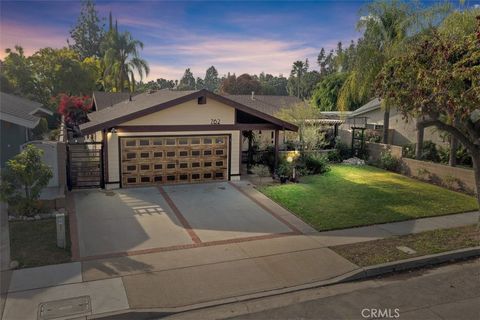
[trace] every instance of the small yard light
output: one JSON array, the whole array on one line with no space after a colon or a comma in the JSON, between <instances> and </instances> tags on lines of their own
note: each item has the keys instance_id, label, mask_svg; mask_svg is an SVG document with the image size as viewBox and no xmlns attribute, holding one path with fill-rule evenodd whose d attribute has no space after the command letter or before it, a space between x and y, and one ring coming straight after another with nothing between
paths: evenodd
<instances>
[{"instance_id":1,"label":"small yard light","mask_svg":"<svg viewBox=\"0 0 480 320\"><path fill-rule=\"evenodd\" d=\"M288 156L286 160L288 161L286 162L292 163L293 161L293 157L289 156Z\"/></svg>"}]
</instances>

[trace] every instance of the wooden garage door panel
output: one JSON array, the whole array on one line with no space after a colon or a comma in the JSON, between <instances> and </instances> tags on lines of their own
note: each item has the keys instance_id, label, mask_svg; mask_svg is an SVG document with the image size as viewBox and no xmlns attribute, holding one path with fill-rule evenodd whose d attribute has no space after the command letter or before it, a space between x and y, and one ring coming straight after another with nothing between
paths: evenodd
<instances>
[{"instance_id":1,"label":"wooden garage door panel","mask_svg":"<svg viewBox=\"0 0 480 320\"><path fill-rule=\"evenodd\" d=\"M224 135L209 136L149 137L121 137L121 160L122 186L128 186L156 184L189 183L211 181L228 180L228 157L229 137Z\"/></svg>"}]
</instances>

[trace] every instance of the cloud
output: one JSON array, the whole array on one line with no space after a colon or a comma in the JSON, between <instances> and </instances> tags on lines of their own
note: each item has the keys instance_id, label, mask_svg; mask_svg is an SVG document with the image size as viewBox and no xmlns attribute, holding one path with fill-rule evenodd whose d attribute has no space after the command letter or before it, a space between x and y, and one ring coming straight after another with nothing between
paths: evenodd
<instances>
[{"instance_id":1,"label":"cloud","mask_svg":"<svg viewBox=\"0 0 480 320\"><path fill-rule=\"evenodd\" d=\"M233 39L209 37L197 37L195 41L166 45L146 47L145 53L157 61L158 65L166 66L161 61L174 55L175 59L169 66L168 74L173 78L180 78L186 67L190 67L196 76L203 76L205 71L209 66L213 65L218 69L220 74L229 72L238 74L245 73L258 73L263 72L288 75L292 63L297 60L303 60L307 58L314 59L318 50L302 43L274 40L266 38L248 39ZM149 78L166 77L162 75L156 75L153 69ZM174 73L175 68L179 69Z\"/></svg>"},{"instance_id":2,"label":"cloud","mask_svg":"<svg viewBox=\"0 0 480 320\"><path fill-rule=\"evenodd\" d=\"M41 48L46 47L60 48L67 45L66 39L68 38L68 31L62 31L57 28L42 26L34 26L22 24L9 20L2 19L0 26L1 30L0 37L0 59L2 59L6 56L5 49L8 48L12 48L16 45L22 46L27 56L32 54Z\"/></svg>"}]
</instances>

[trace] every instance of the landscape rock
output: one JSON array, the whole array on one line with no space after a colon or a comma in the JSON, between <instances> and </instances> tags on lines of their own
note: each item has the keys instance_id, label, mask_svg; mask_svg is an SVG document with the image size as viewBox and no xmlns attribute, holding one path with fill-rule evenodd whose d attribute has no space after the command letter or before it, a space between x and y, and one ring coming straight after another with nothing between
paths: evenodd
<instances>
[{"instance_id":1,"label":"landscape rock","mask_svg":"<svg viewBox=\"0 0 480 320\"><path fill-rule=\"evenodd\" d=\"M354 157L350 158L345 160L344 159L342 163L346 164L355 165L365 165L365 161L361 159L356 157Z\"/></svg>"},{"instance_id":2,"label":"landscape rock","mask_svg":"<svg viewBox=\"0 0 480 320\"><path fill-rule=\"evenodd\" d=\"M10 267L11 269L15 269L18 268L19 264L19 262L15 260L12 260L10 263Z\"/></svg>"}]
</instances>

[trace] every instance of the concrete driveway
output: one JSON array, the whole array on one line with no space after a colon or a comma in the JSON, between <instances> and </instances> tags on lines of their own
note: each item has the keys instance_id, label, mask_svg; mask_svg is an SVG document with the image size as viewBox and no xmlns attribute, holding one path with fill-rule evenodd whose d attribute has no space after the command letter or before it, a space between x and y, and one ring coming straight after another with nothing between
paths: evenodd
<instances>
[{"instance_id":1,"label":"concrete driveway","mask_svg":"<svg viewBox=\"0 0 480 320\"><path fill-rule=\"evenodd\" d=\"M293 233L295 230L281 219L245 195L229 182L204 184L122 189L113 191L85 190L73 192L74 205L78 235L78 253L80 258L126 254L155 252L161 250L179 249L224 242L283 234Z\"/></svg>"}]
</instances>

